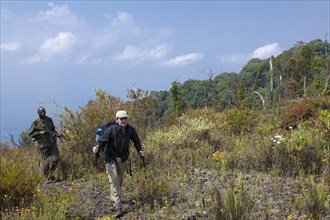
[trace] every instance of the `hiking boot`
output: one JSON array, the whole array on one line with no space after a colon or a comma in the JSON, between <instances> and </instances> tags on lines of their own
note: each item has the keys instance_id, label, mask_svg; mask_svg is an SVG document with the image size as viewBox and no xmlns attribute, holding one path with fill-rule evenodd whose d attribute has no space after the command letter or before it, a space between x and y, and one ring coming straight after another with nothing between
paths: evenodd
<instances>
[{"instance_id":1,"label":"hiking boot","mask_svg":"<svg viewBox=\"0 0 330 220\"><path fill-rule=\"evenodd\" d=\"M124 215L124 213L121 207L119 208L117 208L115 212L115 217L119 218L120 217Z\"/></svg>"},{"instance_id":2,"label":"hiking boot","mask_svg":"<svg viewBox=\"0 0 330 220\"><path fill-rule=\"evenodd\" d=\"M56 180L54 176L50 176L46 178L45 181L46 184L52 183L56 182Z\"/></svg>"},{"instance_id":3,"label":"hiking boot","mask_svg":"<svg viewBox=\"0 0 330 220\"><path fill-rule=\"evenodd\" d=\"M49 177L50 181L55 182L56 182L56 178L52 175Z\"/></svg>"}]
</instances>

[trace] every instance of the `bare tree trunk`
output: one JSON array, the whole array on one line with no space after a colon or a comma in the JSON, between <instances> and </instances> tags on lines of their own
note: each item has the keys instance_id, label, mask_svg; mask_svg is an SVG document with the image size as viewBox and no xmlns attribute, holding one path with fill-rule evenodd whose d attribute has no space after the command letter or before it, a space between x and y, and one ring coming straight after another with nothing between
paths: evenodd
<instances>
[{"instance_id":1,"label":"bare tree trunk","mask_svg":"<svg viewBox=\"0 0 330 220\"><path fill-rule=\"evenodd\" d=\"M279 93L278 104L280 104L281 98L281 92L282 80L282 76L280 73L279 78Z\"/></svg>"},{"instance_id":2,"label":"bare tree trunk","mask_svg":"<svg viewBox=\"0 0 330 220\"><path fill-rule=\"evenodd\" d=\"M272 93L273 89L273 83L274 85L273 80L273 70L272 57L271 57L269 61L270 63L270 90Z\"/></svg>"},{"instance_id":3,"label":"bare tree trunk","mask_svg":"<svg viewBox=\"0 0 330 220\"><path fill-rule=\"evenodd\" d=\"M281 103L281 95L282 87L281 89L282 85L282 76L280 73L279 78L279 91L278 98L277 109L277 113L279 116L279 111Z\"/></svg>"},{"instance_id":4,"label":"bare tree trunk","mask_svg":"<svg viewBox=\"0 0 330 220\"><path fill-rule=\"evenodd\" d=\"M258 92L254 91L255 94L259 95L262 101L263 109L264 111L266 109L265 105L265 101L262 95Z\"/></svg>"},{"instance_id":5,"label":"bare tree trunk","mask_svg":"<svg viewBox=\"0 0 330 220\"><path fill-rule=\"evenodd\" d=\"M269 101L266 103L271 106L270 107L273 105L273 89L274 85L273 74L273 69L272 58L271 56L269 61L270 67L270 81L269 96Z\"/></svg>"},{"instance_id":6,"label":"bare tree trunk","mask_svg":"<svg viewBox=\"0 0 330 220\"><path fill-rule=\"evenodd\" d=\"M322 90L322 95L325 95L327 90L328 85L330 80L330 72L329 74L326 78L325 83L325 87L323 91Z\"/></svg>"}]
</instances>

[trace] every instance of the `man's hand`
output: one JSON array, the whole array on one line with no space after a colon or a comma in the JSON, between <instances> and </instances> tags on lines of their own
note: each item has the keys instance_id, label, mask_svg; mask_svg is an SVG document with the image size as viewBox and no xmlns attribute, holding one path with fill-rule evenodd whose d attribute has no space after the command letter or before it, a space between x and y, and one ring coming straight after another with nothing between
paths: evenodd
<instances>
[{"instance_id":1,"label":"man's hand","mask_svg":"<svg viewBox=\"0 0 330 220\"><path fill-rule=\"evenodd\" d=\"M43 131L39 131L39 134L43 135L44 134L47 132Z\"/></svg>"},{"instance_id":2,"label":"man's hand","mask_svg":"<svg viewBox=\"0 0 330 220\"><path fill-rule=\"evenodd\" d=\"M93 152L94 154L98 153L99 149L99 146L97 145L93 147Z\"/></svg>"},{"instance_id":3,"label":"man's hand","mask_svg":"<svg viewBox=\"0 0 330 220\"><path fill-rule=\"evenodd\" d=\"M57 131L51 131L51 133L50 134L56 137L61 138L61 137L58 133Z\"/></svg>"},{"instance_id":4,"label":"man's hand","mask_svg":"<svg viewBox=\"0 0 330 220\"><path fill-rule=\"evenodd\" d=\"M142 158L143 157L145 156L145 154L144 150L143 150L139 152L139 154Z\"/></svg>"}]
</instances>

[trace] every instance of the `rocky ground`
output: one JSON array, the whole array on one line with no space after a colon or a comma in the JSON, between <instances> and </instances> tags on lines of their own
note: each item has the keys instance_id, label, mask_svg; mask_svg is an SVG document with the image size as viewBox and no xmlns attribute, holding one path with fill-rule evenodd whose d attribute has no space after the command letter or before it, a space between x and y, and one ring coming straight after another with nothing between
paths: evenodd
<instances>
[{"instance_id":1,"label":"rocky ground","mask_svg":"<svg viewBox=\"0 0 330 220\"><path fill-rule=\"evenodd\" d=\"M151 204L144 201L140 198L138 193L131 188L124 188L124 207L125 213L120 219L215 219L220 218L215 215L221 204L215 205L218 200L215 198L212 202L209 198L216 197L216 192L222 192L228 187L228 183L237 181L239 177L246 195L251 195L245 199L240 203L247 202L252 203L245 207L250 207L251 211L248 219L308 219L305 202L308 201L299 180L291 179L293 178L276 177L266 174L255 173L239 176L234 174L220 177L218 173L209 171L200 171L193 168L182 186L182 192L178 195L173 197L166 206L166 208L153 204L154 208L150 210ZM108 181L105 175L97 177L96 188L94 188L95 181L77 181L74 183L76 196L75 202L69 208L67 215L68 219L72 219L76 217L80 219L112 219L114 215L109 197L109 188ZM43 185L45 189L50 191L56 188L65 191L72 187L73 182L63 181ZM330 207L328 207L325 214L321 219L330 219ZM330 205L330 195L327 195L327 204ZM238 191L237 186L234 190Z\"/></svg>"}]
</instances>

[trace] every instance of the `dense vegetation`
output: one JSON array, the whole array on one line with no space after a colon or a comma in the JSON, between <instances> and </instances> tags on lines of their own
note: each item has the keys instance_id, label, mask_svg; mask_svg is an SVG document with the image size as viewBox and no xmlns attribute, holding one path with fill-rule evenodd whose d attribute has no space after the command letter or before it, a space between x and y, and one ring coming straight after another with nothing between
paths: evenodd
<instances>
[{"instance_id":1,"label":"dense vegetation","mask_svg":"<svg viewBox=\"0 0 330 220\"><path fill-rule=\"evenodd\" d=\"M131 114L130 123L138 130L147 153L146 159L147 169L141 168L140 161L133 149L131 154L134 177L125 179L124 188L130 207L127 219L309 219L326 219L330 217L330 94L328 86L330 76L328 51L329 43L315 40L308 43L298 42L294 47L278 56L266 60L252 59L246 64L240 73L224 73L214 76L210 69L208 80L188 80L182 84L174 80L169 91L154 91L150 92L139 89L129 90L127 94L129 101L124 101L101 90L95 91L95 99L91 99L77 110L66 107L58 115L61 121L57 128L63 136L63 140L59 145L62 157L61 165L54 175L65 183L65 187L45 188L38 170L38 159L36 146L26 138L26 131L22 132L21 139L22 146L11 150L6 143L1 143L0 191L1 219L40 219L93 218L93 195L82 198L78 191L89 186L84 184L93 182L94 165L91 150L97 126L110 119L118 109L125 109ZM107 180L103 165L99 162L98 173L98 187L108 190ZM111 214L98 216L99 219L111 219Z\"/></svg>"}]
</instances>

